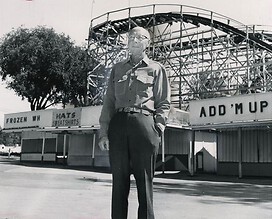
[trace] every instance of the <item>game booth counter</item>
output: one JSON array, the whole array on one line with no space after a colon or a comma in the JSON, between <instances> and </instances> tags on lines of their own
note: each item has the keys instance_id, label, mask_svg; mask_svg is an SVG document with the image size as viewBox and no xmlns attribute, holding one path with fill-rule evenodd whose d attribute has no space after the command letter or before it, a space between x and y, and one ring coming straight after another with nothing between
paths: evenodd
<instances>
[{"instance_id":1,"label":"game booth counter","mask_svg":"<svg viewBox=\"0 0 272 219\"><path fill-rule=\"evenodd\" d=\"M101 110L101 106L94 106L90 107L75 108L59 109L53 109L34 111L6 114L4 118L4 127L3 131L8 132L20 132L22 137L21 144L21 161L35 161L63 163L70 165L76 165L89 166L93 164L95 152L97 157L102 157L96 161L98 161L97 165L108 165L107 156L106 152L100 151L97 146L97 141L99 126L98 118Z\"/></svg>"},{"instance_id":2,"label":"game booth counter","mask_svg":"<svg viewBox=\"0 0 272 219\"><path fill-rule=\"evenodd\" d=\"M193 132L208 130L212 131L216 133L217 163L217 174L245 176L259 176L272 177L272 95L271 91L266 93L257 93L228 97L200 100L190 102L190 126Z\"/></svg>"}]
</instances>

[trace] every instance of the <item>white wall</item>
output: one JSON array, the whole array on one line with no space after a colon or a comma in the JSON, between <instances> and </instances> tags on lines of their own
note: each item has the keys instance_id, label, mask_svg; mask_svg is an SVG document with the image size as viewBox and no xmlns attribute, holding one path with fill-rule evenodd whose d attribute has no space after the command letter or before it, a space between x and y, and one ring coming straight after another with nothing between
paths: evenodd
<instances>
[{"instance_id":1,"label":"white wall","mask_svg":"<svg viewBox=\"0 0 272 219\"><path fill-rule=\"evenodd\" d=\"M217 159L216 140L216 133L200 131L199 132L195 132L195 156L199 151L203 152L203 164L204 172L206 172L215 173L217 170ZM196 158L195 160L195 168L196 166Z\"/></svg>"}]
</instances>

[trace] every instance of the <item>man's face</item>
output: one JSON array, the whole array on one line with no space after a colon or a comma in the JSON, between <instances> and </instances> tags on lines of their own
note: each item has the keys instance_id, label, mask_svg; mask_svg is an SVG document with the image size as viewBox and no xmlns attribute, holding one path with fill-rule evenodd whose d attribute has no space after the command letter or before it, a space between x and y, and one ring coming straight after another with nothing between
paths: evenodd
<instances>
[{"instance_id":1,"label":"man's face","mask_svg":"<svg viewBox=\"0 0 272 219\"><path fill-rule=\"evenodd\" d=\"M145 35L143 30L134 30L129 34L128 39L128 48L130 51L132 55L141 54L147 47L149 43L149 38Z\"/></svg>"}]
</instances>

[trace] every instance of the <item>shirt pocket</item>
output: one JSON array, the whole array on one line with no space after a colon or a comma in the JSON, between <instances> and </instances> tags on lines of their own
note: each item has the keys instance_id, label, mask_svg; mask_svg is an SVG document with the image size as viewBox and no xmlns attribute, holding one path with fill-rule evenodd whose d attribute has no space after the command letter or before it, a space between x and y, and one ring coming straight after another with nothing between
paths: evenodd
<instances>
[{"instance_id":1,"label":"shirt pocket","mask_svg":"<svg viewBox=\"0 0 272 219\"><path fill-rule=\"evenodd\" d=\"M115 83L115 95L117 96L124 95L126 92L127 83L128 79L127 75L125 75L122 77L117 79Z\"/></svg>"},{"instance_id":2,"label":"shirt pocket","mask_svg":"<svg viewBox=\"0 0 272 219\"><path fill-rule=\"evenodd\" d=\"M141 74L137 75L136 79L137 87L136 85L137 94L141 97L148 97L153 95L152 90L153 90L154 78L154 77L147 74Z\"/></svg>"}]
</instances>

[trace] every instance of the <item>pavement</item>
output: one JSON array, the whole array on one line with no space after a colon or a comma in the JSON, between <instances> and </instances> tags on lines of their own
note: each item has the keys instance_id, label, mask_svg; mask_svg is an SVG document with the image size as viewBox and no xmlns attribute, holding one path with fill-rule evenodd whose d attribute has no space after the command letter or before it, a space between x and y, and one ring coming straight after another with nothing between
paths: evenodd
<instances>
[{"instance_id":1,"label":"pavement","mask_svg":"<svg viewBox=\"0 0 272 219\"><path fill-rule=\"evenodd\" d=\"M70 167L62 165L45 164L37 163L22 163L15 157L8 158L0 155L0 219L110 219L111 191L111 175L108 169L96 168ZM235 177L210 175L200 175L190 176L182 172L156 172L156 176L154 180L154 206L156 219L214 219L272 219L272 178L247 178L239 179ZM129 212L128 219L137 219L137 192L134 179L132 178L129 200Z\"/></svg>"}]
</instances>

